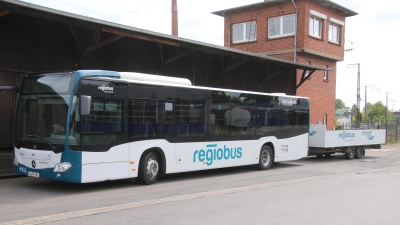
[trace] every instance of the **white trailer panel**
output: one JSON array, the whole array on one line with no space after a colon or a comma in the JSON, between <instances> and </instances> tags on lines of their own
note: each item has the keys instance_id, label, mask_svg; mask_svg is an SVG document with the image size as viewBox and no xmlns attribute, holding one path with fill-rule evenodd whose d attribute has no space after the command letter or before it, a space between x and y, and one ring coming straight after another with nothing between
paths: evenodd
<instances>
[{"instance_id":1,"label":"white trailer panel","mask_svg":"<svg viewBox=\"0 0 400 225\"><path fill-rule=\"evenodd\" d=\"M334 148L338 147L359 146L365 146L385 144L386 142L386 130L382 129L376 130L326 130L326 126L323 124L310 124L309 139L309 147L320 148Z\"/></svg>"}]
</instances>

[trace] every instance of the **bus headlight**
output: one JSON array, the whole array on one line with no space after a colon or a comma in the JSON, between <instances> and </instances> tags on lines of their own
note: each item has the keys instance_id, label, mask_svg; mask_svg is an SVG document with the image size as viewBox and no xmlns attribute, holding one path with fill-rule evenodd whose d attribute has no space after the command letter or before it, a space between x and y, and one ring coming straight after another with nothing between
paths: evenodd
<instances>
[{"instance_id":1,"label":"bus headlight","mask_svg":"<svg viewBox=\"0 0 400 225\"><path fill-rule=\"evenodd\" d=\"M16 157L14 157L13 163L16 167L17 166L19 165L18 161Z\"/></svg>"},{"instance_id":2,"label":"bus headlight","mask_svg":"<svg viewBox=\"0 0 400 225\"><path fill-rule=\"evenodd\" d=\"M68 162L62 162L64 163L60 163L56 165L53 172L64 172L68 170L71 166L72 165Z\"/></svg>"}]
</instances>

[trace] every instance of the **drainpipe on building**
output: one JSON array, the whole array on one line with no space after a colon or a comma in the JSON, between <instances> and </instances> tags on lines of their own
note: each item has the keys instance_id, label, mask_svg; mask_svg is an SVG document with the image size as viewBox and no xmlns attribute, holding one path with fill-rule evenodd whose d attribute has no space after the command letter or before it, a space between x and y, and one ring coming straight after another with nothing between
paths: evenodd
<instances>
[{"instance_id":1,"label":"drainpipe on building","mask_svg":"<svg viewBox=\"0 0 400 225\"><path fill-rule=\"evenodd\" d=\"M294 62L298 61L297 60L297 27L298 9L294 1L295 0L292 0L292 2L294 6L296 11L295 16L295 31L294 46Z\"/></svg>"}]
</instances>

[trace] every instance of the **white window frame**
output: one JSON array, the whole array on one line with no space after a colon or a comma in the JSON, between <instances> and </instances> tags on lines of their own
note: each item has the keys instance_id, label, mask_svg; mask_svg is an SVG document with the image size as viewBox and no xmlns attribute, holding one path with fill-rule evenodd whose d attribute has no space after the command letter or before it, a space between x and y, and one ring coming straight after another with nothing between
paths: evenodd
<instances>
[{"instance_id":1,"label":"white window frame","mask_svg":"<svg viewBox=\"0 0 400 225\"><path fill-rule=\"evenodd\" d=\"M328 71L326 70L324 70L324 81L328 81ZM326 65L323 67L326 69L328 69L328 66Z\"/></svg>"},{"instance_id":2,"label":"white window frame","mask_svg":"<svg viewBox=\"0 0 400 225\"><path fill-rule=\"evenodd\" d=\"M327 17L326 15L313 10L310 10L309 13L310 13L309 24L309 35L316 38L322 39L323 33L323 24L325 19L326 21ZM317 21L315 20L319 21L319 31L318 29L319 35L315 35L314 33L314 29L312 31L311 29L311 22ZM314 28L314 26L313 24L312 28Z\"/></svg>"},{"instance_id":3,"label":"white window frame","mask_svg":"<svg viewBox=\"0 0 400 225\"><path fill-rule=\"evenodd\" d=\"M252 41L256 41L257 37L257 25L256 21L248 21L246 22L234 24L232 26L232 43L240 43ZM255 23L255 28L254 39L250 39L250 34L248 40L247 37L246 24L250 24L250 32L251 30L251 24L254 23ZM234 31L235 27L241 29L242 29L244 39L240 40L234 40ZM241 26L241 28L238 27Z\"/></svg>"},{"instance_id":4,"label":"white window frame","mask_svg":"<svg viewBox=\"0 0 400 225\"><path fill-rule=\"evenodd\" d=\"M296 35L295 34L296 24L295 26L296 21L295 14L290 14L286 15L277 17L273 17L268 19L268 27L267 31L268 35L268 39L278 38L283 37ZM283 17L293 16L294 18L294 22L293 31L294 32L290 33L283 34ZM269 28L270 20L273 19L277 19L278 17L280 21L279 26L280 24L280 34L276 35L274 35L270 36Z\"/></svg>"},{"instance_id":5,"label":"white window frame","mask_svg":"<svg viewBox=\"0 0 400 225\"><path fill-rule=\"evenodd\" d=\"M329 28L328 33L328 41L332 43L339 44L340 44L341 38L342 25L343 26L344 26L344 22L333 18L330 18ZM334 40L332 30L333 32L333 27L337 27L337 37L336 35L337 40Z\"/></svg>"}]
</instances>

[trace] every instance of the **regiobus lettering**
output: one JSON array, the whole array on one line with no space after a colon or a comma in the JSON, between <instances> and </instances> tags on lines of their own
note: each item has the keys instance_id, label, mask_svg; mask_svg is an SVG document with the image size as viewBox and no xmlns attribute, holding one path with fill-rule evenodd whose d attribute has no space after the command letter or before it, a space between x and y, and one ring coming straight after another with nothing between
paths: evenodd
<instances>
[{"instance_id":1,"label":"regiobus lettering","mask_svg":"<svg viewBox=\"0 0 400 225\"><path fill-rule=\"evenodd\" d=\"M356 136L355 133L345 132L341 133L340 133L338 137L342 139L350 138L354 138Z\"/></svg>"},{"instance_id":2,"label":"regiobus lettering","mask_svg":"<svg viewBox=\"0 0 400 225\"><path fill-rule=\"evenodd\" d=\"M105 93L113 93L113 87L108 87L110 86L101 85L103 86L98 86L98 90L101 90Z\"/></svg>"},{"instance_id":3,"label":"regiobus lettering","mask_svg":"<svg viewBox=\"0 0 400 225\"><path fill-rule=\"evenodd\" d=\"M240 147L230 148L225 146L224 144L224 148L218 148L217 150L217 144L210 144L206 146L209 149L205 150L203 149L194 151L193 160L195 163L197 158L199 162L204 162L206 159L208 166L212 165L213 161L225 159L225 160L238 158L237 159L243 158L242 157L242 148Z\"/></svg>"}]
</instances>

